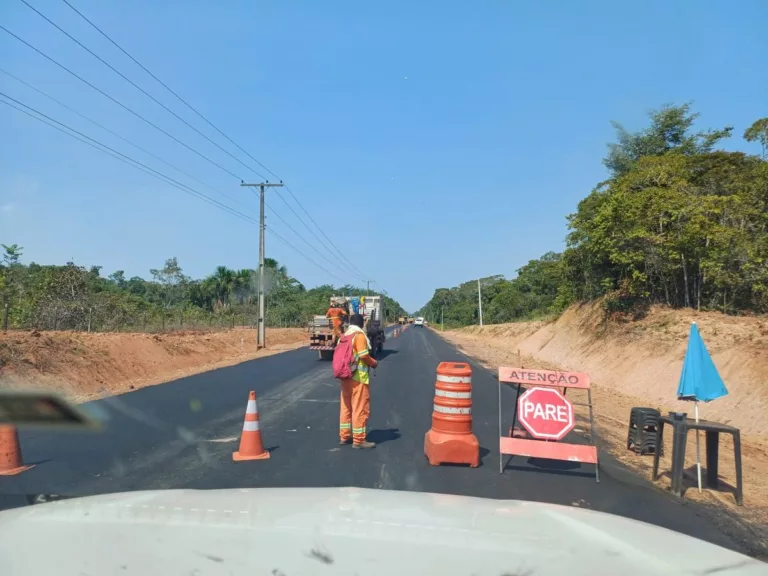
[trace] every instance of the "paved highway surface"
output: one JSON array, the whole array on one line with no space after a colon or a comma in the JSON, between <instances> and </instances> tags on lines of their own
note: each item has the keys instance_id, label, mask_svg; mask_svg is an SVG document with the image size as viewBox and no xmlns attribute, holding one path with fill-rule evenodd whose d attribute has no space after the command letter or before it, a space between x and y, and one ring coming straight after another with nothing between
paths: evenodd
<instances>
[{"instance_id":1,"label":"paved highway surface","mask_svg":"<svg viewBox=\"0 0 768 576\"><path fill-rule=\"evenodd\" d=\"M397 339L388 338L382 360L371 383L372 405L369 439L379 444L375 450L361 451L338 445L338 387L329 362L318 361L316 353L305 348L240 364L84 405L108 420L103 430L95 433L24 431L20 434L26 464L36 462L36 468L15 477L0 477L0 490L7 502L18 494L55 494L74 496L142 489L347 486L446 493L504 499L524 499L579 506L625 516L656 524L745 553L741 535L726 536L694 504L677 501L602 454L601 483L594 482L594 467L557 463L545 470L517 457L502 476L498 461L497 383L494 375L473 363L473 426L482 448L482 465L477 469L449 466L429 467L423 453L424 434L430 427L436 365L441 361L468 360L428 329L411 327ZM270 460L234 463L231 456L239 441L248 391L256 390L265 445L273 452ZM512 389L504 389L503 400L510 408L515 400Z\"/></svg>"}]
</instances>

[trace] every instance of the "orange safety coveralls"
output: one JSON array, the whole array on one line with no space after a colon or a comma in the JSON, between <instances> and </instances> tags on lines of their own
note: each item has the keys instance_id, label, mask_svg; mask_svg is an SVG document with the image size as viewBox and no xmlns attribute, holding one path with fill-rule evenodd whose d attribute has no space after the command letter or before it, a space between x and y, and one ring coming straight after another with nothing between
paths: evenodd
<instances>
[{"instance_id":1,"label":"orange safety coveralls","mask_svg":"<svg viewBox=\"0 0 768 576\"><path fill-rule=\"evenodd\" d=\"M370 414L369 367L376 368L377 362L369 353L366 335L362 333L356 333L353 340L353 346L354 358L357 363L357 368L350 379L342 379L341 384L340 421L340 438L343 443L352 439L354 444L361 444L366 441L367 423Z\"/></svg>"},{"instance_id":2,"label":"orange safety coveralls","mask_svg":"<svg viewBox=\"0 0 768 576\"><path fill-rule=\"evenodd\" d=\"M330 307L325 316L332 319L334 337L337 342L340 339L341 335L342 317L347 315L347 313L342 307Z\"/></svg>"}]
</instances>

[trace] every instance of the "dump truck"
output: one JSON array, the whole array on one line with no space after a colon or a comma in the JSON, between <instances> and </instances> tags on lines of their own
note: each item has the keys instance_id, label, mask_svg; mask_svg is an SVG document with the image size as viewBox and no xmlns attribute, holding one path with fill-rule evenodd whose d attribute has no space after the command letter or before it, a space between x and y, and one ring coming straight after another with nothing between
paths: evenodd
<instances>
[{"instance_id":1,"label":"dump truck","mask_svg":"<svg viewBox=\"0 0 768 576\"><path fill-rule=\"evenodd\" d=\"M382 320L383 316L383 298L377 294L372 296L331 296L329 305L338 305L347 309L350 315L355 314L355 306L364 319L364 328L370 342L372 356L377 357L383 349L385 338L384 328ZM318 351L318 359L327 360L332 358L336 343L334 339L332 320L323 315L315 315L309 325L310 343L310 349ZM348 326L344 323L343 330ZM344 322L348 322L347 317Z\"/></svg>"},{"instance_id":2,"label":"dump truck","mask_svg":"<svg viewBox=\"0 0 768 576\"><path fill-rule=\"evenodd\" d=\"M398 320L398 324L403 325L405 325L407 322L407 317L404 316L400 316Z\"/></svg>"}]
</instances>

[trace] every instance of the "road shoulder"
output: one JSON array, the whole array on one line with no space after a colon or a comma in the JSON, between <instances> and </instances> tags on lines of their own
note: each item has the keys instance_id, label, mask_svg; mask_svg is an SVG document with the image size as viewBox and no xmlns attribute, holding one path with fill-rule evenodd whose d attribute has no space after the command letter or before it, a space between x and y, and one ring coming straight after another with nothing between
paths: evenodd
<instances>
[{"instance_id":1,"label":"road shoulder","mask_svg":"<svg viewBox=\"0 0 768 576\"><path fill-rule=\"evenodd\" d=\"M60 393L79 403L95 400L173 381L190 376L307 346L306 330L297 328L267 329L267 349L256 349L255 329L236 328L231 330L213 331L192 330L154 334L138 333L17 332L0 333L0 388L39 388Z\"/></svg>"},{"instance_id":2,"label":"road shoulder","mask_svg":"<svg viewBox=\"0 0 768 576\"><path fill-rule=\"evenodd\" d=\"M601 467L610 467L613 474L625 480L633 479L654 486L658 490L668 492L670 488L668 475L663 475L657 483L650 483L651 456L638 457L625 449L629 409L633 406L643 405L643 400L602 387L597 383L593 383L593 388L598 442L601 453ZM745 451L745 507L736 507L731 493L704 490L700 496L695 488L686 493L683 502L714 523L721 531L743 547L752 556L768 561L768 508L749 501L747 475L749 453ZM481 366L495 375L499 366L511 366L521 364L525 367L555 370L559 367L495 343L491 340L481 340L453 331L432 330L435 334ZM665 446L665 456L661 460L660 471L671 469L671 443ZM693 487L692 477L686 481L687 488ZM695 444L689 441L689 449L695 450ZM671 440L666 437L665 445Z\"/></svg>"}]
</instances>

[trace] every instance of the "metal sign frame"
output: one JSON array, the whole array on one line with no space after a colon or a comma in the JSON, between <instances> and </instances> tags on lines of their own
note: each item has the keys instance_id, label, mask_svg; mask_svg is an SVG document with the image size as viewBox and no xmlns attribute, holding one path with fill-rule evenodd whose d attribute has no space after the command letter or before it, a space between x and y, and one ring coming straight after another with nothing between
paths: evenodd
<instances>
[{"instance_id":1,"label":"metal sign frame","mask_svg":"<svg viewBox=\"0 0 768 576\"><path fill-rule=\"evenodd\" d=\"M511 459L514 455L520 456L579 462L595 465L595 479L599 484L599 463L590 379L586 373L528 369L520 368L500 367L498 373L498 413L499 435L499 470L502 474L505 468L504 455L508 455ZM515 425L518 421L518 403L523 385L534 387L543 387L562 388L565 396L568 388L580 389L587 391L587 402L583 403L568 401L574 406L586 406L589 410L590 436L591 444L586 445L536 439L518 438L514 436ZM516 389L512 426L509 431L509 436L504 436L502 426L502 401L501 397L502 383L514 385Z\"/></svg>"}]
</instances>

